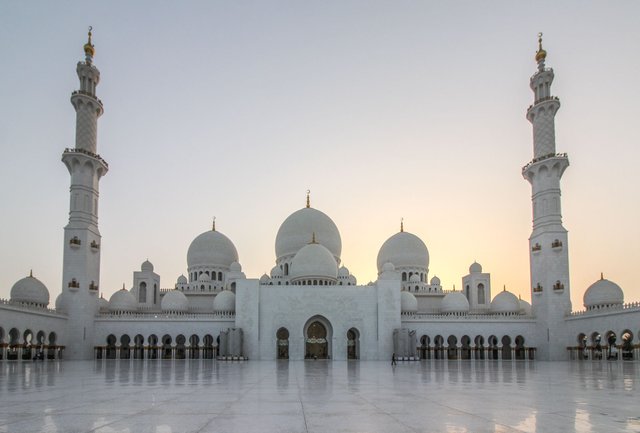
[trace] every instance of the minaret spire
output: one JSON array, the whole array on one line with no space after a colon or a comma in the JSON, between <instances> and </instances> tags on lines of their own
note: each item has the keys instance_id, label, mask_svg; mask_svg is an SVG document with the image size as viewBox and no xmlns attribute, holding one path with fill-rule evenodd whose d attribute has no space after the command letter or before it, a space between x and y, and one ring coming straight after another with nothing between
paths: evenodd
<instances>
[{"instance_id":1,"label":"minaret spire","mask_svg":"<svg viewBox=\"0 0 640 433\"><path fill-rule=\"evenodd\" d=\"M306 194L306 208L310 208L310 189L307 189Z\"/></svg>"},{"instance_id":2,"label":"minaret spire","mask_svg":"<svg viewBox=\"0 0 640 433\"><path fill-rule=\"evenodd\" d=\"M93 60L93 58L95 54L95 48L93 44L92 43L92 26L89 26L88 31L88 41L84 46L85 56L85 60L87 64L91 64Z\"/></svg>"}]
</instances>

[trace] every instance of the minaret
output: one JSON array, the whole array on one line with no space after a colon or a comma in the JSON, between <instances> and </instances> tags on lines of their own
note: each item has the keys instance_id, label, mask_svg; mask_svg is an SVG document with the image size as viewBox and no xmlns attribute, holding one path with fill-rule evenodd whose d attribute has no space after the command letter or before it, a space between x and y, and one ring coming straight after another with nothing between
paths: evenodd
<instances>
[{"instance_id":1,"label":"minaret","mask_svg":"<svg viewBox=\"0 0 640 433\"><path fill-rule=\"evenodd\" d=\"M100 76L98 69L93 65L94 47L91 40L92 35L90 26L88 36L88 41L84 46L85 60L78 63L76 68L80 83L80 89L72 93L71 102L76 111L76 142L74 148L66 148L61 159L71 174L69 224L64 228L63 291L69 292L68 323L65 337L66 345L65 357L71 359L89 359L93 357L93 330L99 289L101 236L98 227L98 219L99 179L108 172L108 164L97 153L97 118L103 114L102 102L96 97L95 92Z\"/></svg>"},{"instance_id":2,"label":"minaret","mask_svg":"<svg viewBox=\"0 0 640 433\"><path fill-rule=\"evenodd\" d=\"M567 230L562 226L560 181L565 170L569 165L567 154L556 154L554 117L560 107L559 99L551 94L550 88L554 78L553 68L545 68L546 52L542 47L542 35L540 32L536 54L537 72L530 78L530 86L534 93L534 103L527 109L527 119L533 124L533 159L522 170L523 175L532 185L533 230L529 240L532 308L537 320L537 334L538 358L545 360L566 359L566 342L564 338L564 318L571 310L568 255L568 239Z\"/></svg>"}]
</instances>

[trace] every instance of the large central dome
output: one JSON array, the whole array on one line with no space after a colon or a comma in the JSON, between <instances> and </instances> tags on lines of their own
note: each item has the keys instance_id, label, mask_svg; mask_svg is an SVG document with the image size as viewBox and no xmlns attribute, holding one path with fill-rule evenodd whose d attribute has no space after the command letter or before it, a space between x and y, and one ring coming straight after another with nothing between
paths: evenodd
<instances>
[{"instance_id":1,"label":"large central dome","mask_svg":"<svg viewBox=\"0 0 640 433\"><path fill-rule=\"evenodd\" d=\"M336 225L327 215L320 211L309 207L305 207L293 213L283 222L278 231L276 238L275 247L276 255L278 259L289 256L293 256L302 248L308 244L314 233L316 241L327 248L339 263L341 252L341 239L340 234Z\"/></svg>"}]
</instances>

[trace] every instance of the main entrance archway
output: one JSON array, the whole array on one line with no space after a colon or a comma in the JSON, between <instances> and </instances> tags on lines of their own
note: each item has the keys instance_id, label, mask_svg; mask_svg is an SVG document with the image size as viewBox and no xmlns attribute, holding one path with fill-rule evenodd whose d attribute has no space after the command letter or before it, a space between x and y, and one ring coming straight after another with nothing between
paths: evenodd
<instances>
[{"instance_id":1,"label":"main entrance archway","mask_svg":"<svg viewBox=\"0 0 640 433\"><path fill-rule=\"evenodd\" d=\"M305 359L331 359L331 345L332 331L330 323L323 316L318 316L310 318L304 327L305 347Z\"/></svg>"}]
</instances>

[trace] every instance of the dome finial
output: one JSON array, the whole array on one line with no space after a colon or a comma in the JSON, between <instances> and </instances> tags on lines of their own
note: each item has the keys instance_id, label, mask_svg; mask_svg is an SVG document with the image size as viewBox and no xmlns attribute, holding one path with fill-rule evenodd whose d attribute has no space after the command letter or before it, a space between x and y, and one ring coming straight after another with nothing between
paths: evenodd
<instances>
[{"instance_id":1,"label":"dome finial","mask_svg":"<svg viewBox=\"0 0 640 433\"><path fill-rule=\"evenodd\" d=\"M311 244L315 244L317 243L316 238L315 232L312 232L312 237Z\"/></svg>"},{"instance_id":2,"label":"dome finial","mask_svg":"<svg viewBox=\"0 0 640 433\"><path fill-rule=\"evenodd\" d=\"M506 291L506 285L507 284L503 285L503 291Z\"/></svg>"},{"instance_id":3,"label":"dome finial","mask_svg":"<svg viewBox=\"0 0 640 433\"><path fill-rule=\"evenodd\" d=\"M306 194L306 208L310 208L310 189L307 189Z\"/></svg>"},{"instance_id":4,"label":"dome finial","mask_svg":"<svg viewBox=\"0 0 640 433\"><path fill-rule=\"evenodd\" d=\"M543 33L539 31L538 36L538 49L535 56L535 59L539 66L539 68L543 68L544 66L544 62L547 54L545 50L542 47L542 39Z\"/></svg>"},{"instance_id":5,"label":"dome finial","mask_svg":"<svg viewBox=\"0 0 640 433\"><path fill-rule=\"evenodd\" d=\"M212 231L216 231L215 220L216 222L216 218L214 215L212 222Z\"/></svg>"},{"instance_id":6,"label":"dome finial","mask_svg":"<svg viewBox=\"0 0 640 433\"><path fill-rule=\"evenodd\" d=\"M93 57L95 54L95 49L93 44L92 43L92 26L89 26L88 31L88 42L84 45L85 57L87 63L91 65Z\"/></svg>"},{"instance_id":7,"label":"dome finial","mask_svg":"<svg viewBox=\"0 0 640 433\"><path fill-rule=\"evenodd\" d=\"M33 272L31 268L29 277L33 277Z\"/></svg>"},{"instance_id":8,"label":"dome finial","mask_svg":"<svg viewBox=\"0 0 640 433\"><path fill-rule=\"evenodd\" d=\"M123 281L122 290L127 290L125 288L125 284Z\"/></svg>"},{"instance_id":9,"label":"dome finial","mask_svg":"<svg viewBox=\"0 0 640 433\"><path fill-rule=\"evenodd\" d=\"M404 221L403 217L401 219L400 232L404 232L404 228L403 219Z\"/></svg>"},{"instance_id":10,"label":"dome finial","mask_svg":"<svg viewBox=\"0 0 640 433\"><path fill-rule=\"evenodd\" d=\"M603 273L602 271L601 274L601 280L604 280Z\"/></svg>"}]
</instances>

